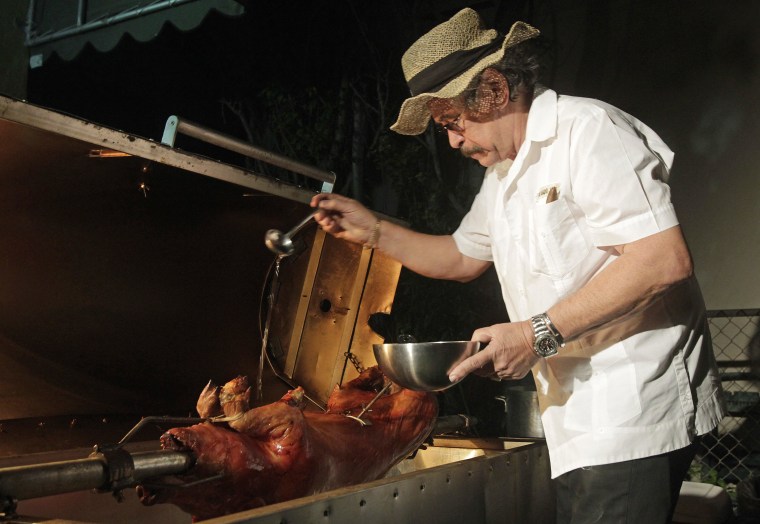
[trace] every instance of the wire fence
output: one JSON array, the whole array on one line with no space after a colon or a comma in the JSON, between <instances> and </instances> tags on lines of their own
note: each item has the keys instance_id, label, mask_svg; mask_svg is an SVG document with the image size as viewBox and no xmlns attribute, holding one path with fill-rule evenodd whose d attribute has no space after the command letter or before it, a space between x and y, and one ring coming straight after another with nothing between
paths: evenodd
<instances>
[{"instance_id":1,"label":"wire fence","mask_svg":"<svg viewBox=\"0 0 760 524\"><path fill-rule=\"evenodd\" d=\"M693 463L688 480L711 483L724 487L735 501L736 485L754 474L760 474L760 376L758 372L758 352L760 348L760 308L737 310L709 311L708 315L714 350L720 372L722 384L726 395L728 414L720 423L717 429L703 439L702 448Z\"/></svg>"}]
</instances>

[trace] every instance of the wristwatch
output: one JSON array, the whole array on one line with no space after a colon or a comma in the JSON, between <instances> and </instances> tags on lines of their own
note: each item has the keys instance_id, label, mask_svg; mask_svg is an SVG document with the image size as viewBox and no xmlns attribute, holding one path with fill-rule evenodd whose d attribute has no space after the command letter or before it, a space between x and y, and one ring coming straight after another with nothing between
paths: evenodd
<instances>
[{"instance_id":1,"label":"wristwatch","mask_svg":"<svg viewBox=\"0 0 760 524\"><path fill-rule=\"evenodd\" d=\"M546 312L538 315L531 317L531 322L534 333L533 351L540 357L545 358L557 354L559 346L564 348L565 344L562 337L553 325Z\"/></svg>"}]
</instances>

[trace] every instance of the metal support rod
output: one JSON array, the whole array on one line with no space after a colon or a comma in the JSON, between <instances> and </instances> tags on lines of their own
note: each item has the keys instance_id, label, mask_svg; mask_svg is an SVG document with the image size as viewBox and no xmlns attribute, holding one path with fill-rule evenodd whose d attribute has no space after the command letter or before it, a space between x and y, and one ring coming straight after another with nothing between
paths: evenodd
<instances>
[{"instance_id":1,"label":"metal support rod","mask_svg":"<svg viewBox=\"0 0 760 524\"><path fill-rule=\"evenodd\" d=\"M160 416L151 416L147 417L144 417L120 440L116 446L120 448L130 441L135 434L139 432L140 429L149 424L161 423L166 424L197 424L202 422L207 419L194 417L182 417Z\"/></svg>"},{"instance_id":2,"label":"metal support rod","mask_svg":"<svg viewBox=\"0 0 760 524\"><path fill-rule=\"evenodd\" d=\"M203 141L262 161L323 182L333 185L336 179L335 173L312 166L266 150L230 136L217 132L172 115L167 123L168 129L175 125L175 131ZM163 142L172 145L171 140L167 138L168 134L165 129Z\"/></svg>"},{"instance_id":3,"label":"metal support rod","mask_svg":"<svg viewBox=\"0 0 760 524\"><path fill-rule=\"evenodd\" d=\"M87 0L79 0L78 4L77 15L77 26L81 27L87 23Z\"/></svg>"},{"instance_id":4,"label":"metal support rod","mask_svg":"<svg viewBox=\"0 0 760 524\"><path fill-rule=\"evenodd\" d=\"M20 466L0 469L0 500L11 499L22 500L92 489L109 490L109 465L101 455L84 459ZM131 454L134 467L133 477L135 482L150 478L184 473L192 467L195 459L191 453L167 450L146 452L136 452Z\"/></svg>"}]
</instances>

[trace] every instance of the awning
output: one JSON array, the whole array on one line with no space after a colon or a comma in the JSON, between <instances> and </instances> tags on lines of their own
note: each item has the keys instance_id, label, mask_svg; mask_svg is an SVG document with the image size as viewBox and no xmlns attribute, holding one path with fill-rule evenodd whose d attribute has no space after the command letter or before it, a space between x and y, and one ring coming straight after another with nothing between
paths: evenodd
<instances>
[{"instance_id":1,"label":"awning","mask_svg":"<svg viewBox=\"0 0 760 524\"><path fill-rule=\"evenodd\" d=\"M212 9L230 17L244 13L243 0L78 0L74 2L63 0L30 0L25 43L30 53L30 68L41 67L54 52L63 59L70 60L77 56L87 43L99 51L106 52L114 48L126 32L138 42L146 42L156 37L167 23L174 25L178 30L187 31L198 27Z\"/></svg>"}]
</instances>

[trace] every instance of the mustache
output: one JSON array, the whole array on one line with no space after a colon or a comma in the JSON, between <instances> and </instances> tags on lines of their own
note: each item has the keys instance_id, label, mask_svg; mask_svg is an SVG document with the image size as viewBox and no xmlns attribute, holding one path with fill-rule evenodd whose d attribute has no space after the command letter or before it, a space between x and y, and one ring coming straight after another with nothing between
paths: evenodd
<instances>
[{"instance_id":1,"label":"mustache","mask_svg":"<svg viewBox=\"0 0 760 524\"><path fill-rule=\"evenodd\" d=\"M466 148L462 148L461 147L460 152L464 157L469 158L474 154L479 153L481 153L487 151L483 148L478 146L474 146L472 147Z\"/></svg>"}]
</instances>

